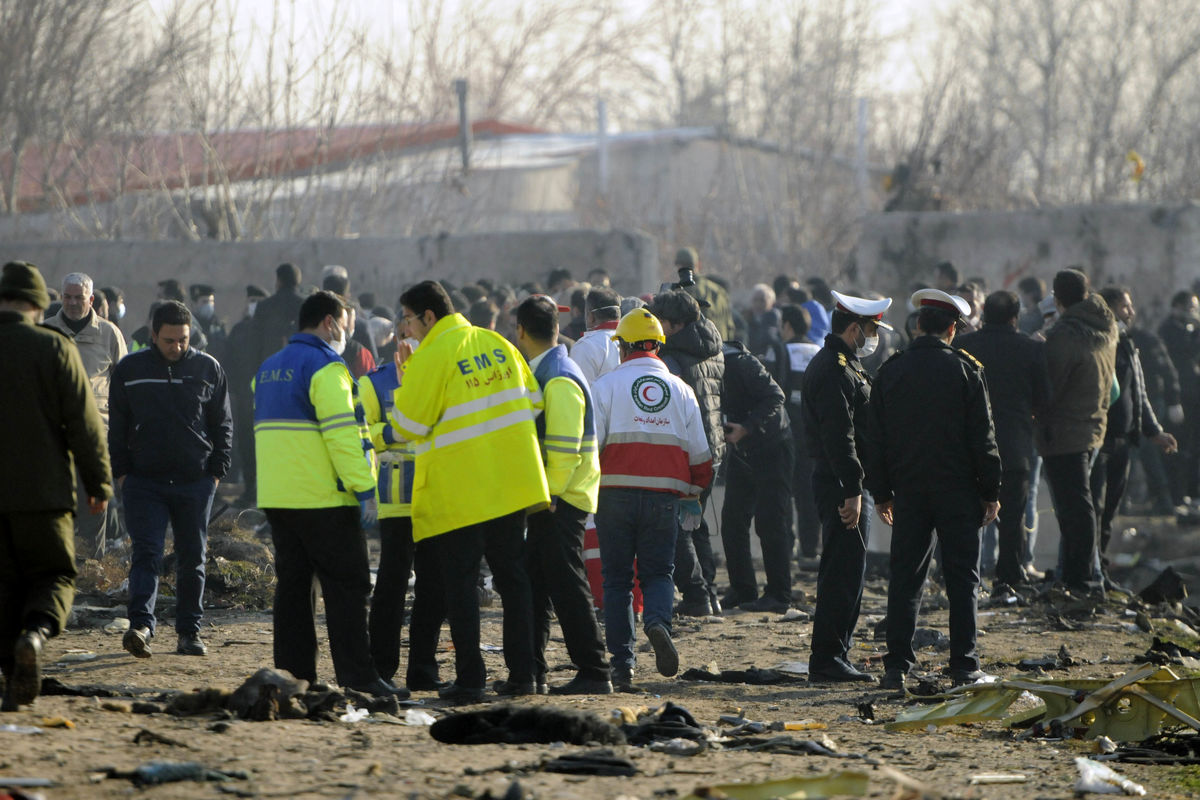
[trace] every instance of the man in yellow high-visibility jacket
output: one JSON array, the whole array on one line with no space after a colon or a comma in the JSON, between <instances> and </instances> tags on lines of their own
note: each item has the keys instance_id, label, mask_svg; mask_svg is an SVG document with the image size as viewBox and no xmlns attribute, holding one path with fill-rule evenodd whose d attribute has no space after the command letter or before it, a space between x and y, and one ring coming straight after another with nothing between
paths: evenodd
<instances>
[{"instance_id":1,"label":"man in yellow high-visibility jacket","mask_svg":"<svg viewBox=\"0 0 1200 800\"><path fill-rule=\"evenodd\" d=\"M365 427L360 427L353 378L340 355L346 344L348 321L347 306L338 296L324 290L308 297L299 309L298 330L285 347L262 363L253 382L259 502L270 522L276 553L277 585L274 608L274 665L312 683L317 680L317 641L315 632L313 578L319 578L325 601L330 650L338 684L374 695L408 694L382 681L372 663L367 630L366 605L370 587L369 564L364 529L376 520L375 479Z\"/></svg>"},{"instance_id":2,"label":"man in yellow high-visibility jacket","mask_svg":"<svg viewBox=\"0 0 1200 800\"><path fill-rule=\"evenodd\" d=\"M456 682L438 692L443 699L470 703L482 699L487 676L479 648L478 572L481 558L486 555L504 606L503 647L509 678L494 684L498 694L530 694L538 690L535 679L531 592L524 564L524 510L549 506L549 494L534 421L543 404L537 381L517 349L495 332L471 326L464 316L455 313L444 287L433 281L423 281L401 295L402 312L410 334L422 343L418 351L401 342L395 357L404 374L394 396L392 424L416 445L416 468L413 492L413 538L418 543L431 539L441 553L445 579L447 615L456 652Z\"/></svg>"},{"instance_id":3,"label":"man in yellow high-visibility jacket","mask_svg":"<svg viewBox=\"0 0 1200 800\"><path fill-rule=\"evenodd\" d=\"M439 681L436 648L445 611L442 571L436 548L427 541L418 548L414 547L411 513L415 465L413 445L400 437L389 421L395 390L399 385L399 370L392 360L358 379L359 395L378 465L376 496L379 508L380 546L379 565L372 594L368 624L372 656L381 678L390 682L398 670L404 605L411 571L416 575L409 633L409 654L404 685L411 690L432 690L445 686ZM404 338L405 323L397 320L397 338Z\"/></svg>"}]
</instances>

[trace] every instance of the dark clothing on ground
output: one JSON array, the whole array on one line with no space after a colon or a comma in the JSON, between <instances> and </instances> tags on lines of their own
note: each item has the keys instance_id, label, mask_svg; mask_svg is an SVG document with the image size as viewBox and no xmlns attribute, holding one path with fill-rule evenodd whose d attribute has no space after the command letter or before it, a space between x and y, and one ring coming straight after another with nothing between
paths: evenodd
<instances>
[{"instance_id":1,"label":"dark clothing on ground","mask_svg":"<svg viewBox=\"0 0 1200 800\"><path fill-rule=\"evenodd\" d=\"M359 508L341 506L315 509L266 508L276 555L277 586L274 605L274 666L310 683L317 681L316 589L314 577L319 581L325 604L327 627L336 680L340 686L365 686L377 679L367 633L367 603L371 589L366 539L359 525Z\"/></svg>"},{"instance_id":2,"label":"dark clothing on ground","mask_svg":"<svg viewBox=\"0 0 1200 800\"><path fill-rule=\"evenodd\" d=\"M544 682L548 671L545 649L550 637L552 607L557 616L569 658L576 667L578 676L590 680L609 680L610 674L603 639L596 616L583 555L584 527L587 513L560 498L554 511L546 510L529 515L526 548L527 568L532 589L534 649L537 680Z\"/></svg>"}]
</instances>

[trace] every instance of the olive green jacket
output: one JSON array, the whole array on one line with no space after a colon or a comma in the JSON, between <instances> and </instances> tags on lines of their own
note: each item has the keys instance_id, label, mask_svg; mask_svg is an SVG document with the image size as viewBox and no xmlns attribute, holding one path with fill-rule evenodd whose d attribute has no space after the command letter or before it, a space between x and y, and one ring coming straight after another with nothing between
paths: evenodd
<instances>
[{"instance_id":1,"label":"olive green jacket","mask_svg":"<svg viewBox=\"0 0 1200 800\"><path fill-rule=\"evenodd\" d=\"M77 465L84 486L91 497L109 499L112 495L112 478L104 427L99 416L90 381L76 346L58 332L31 324L24 315L13 311L0 311L0 361L5 367L0 386L0 419L4 419L0 442L0 513L40 511L73 511L76 507L74 470Z\"/></svg>"}]
</instances>

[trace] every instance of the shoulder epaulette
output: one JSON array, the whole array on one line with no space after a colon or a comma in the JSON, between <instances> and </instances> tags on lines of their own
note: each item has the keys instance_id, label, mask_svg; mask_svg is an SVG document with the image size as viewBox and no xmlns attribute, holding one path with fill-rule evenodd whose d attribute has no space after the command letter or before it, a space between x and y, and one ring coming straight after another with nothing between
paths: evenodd
<instances>
[{"instance_id":1,"label":"shoulder epaulette","mask_svg":"<svg viewBox=\"0 0 1200 800\"><path fill-rule=\"evenodd\" d=\"M967 351L961 348L955 348L955 352L965 361L973 365L980 370L984 369L984 365L980 361Z\"/></svg>"},{"instance_id":2,"label":"shoulder epaulette","mask_svg":"<svg viewBox=\"0 0 1200 800\"><path fill-rule=\"evenodd\" d=\"M837 357L839 366L845 367L848 365L848 361L844 353L838 352Z\"/></svg>"}]
</instances>

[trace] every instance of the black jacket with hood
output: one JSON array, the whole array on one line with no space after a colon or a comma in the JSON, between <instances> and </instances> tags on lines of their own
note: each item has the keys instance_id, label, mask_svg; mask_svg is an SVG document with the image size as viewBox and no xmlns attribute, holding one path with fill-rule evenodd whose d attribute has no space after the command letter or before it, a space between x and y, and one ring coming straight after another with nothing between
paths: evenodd
<instances>
[{"instance_id":1,"label":"black jacket with hood","mask_svg":"<svg viewBox=\"0 0 1200 800\"><path fill-rule=\"evenodd\" d=\"M668 337L659 354L670 371L684 380L695 393L715 466L724 460L726 446L721 416L721 397L725 367L722 349L723 341L720 333L712 321L702 318Z\"/></svg>"}]
</instances>

